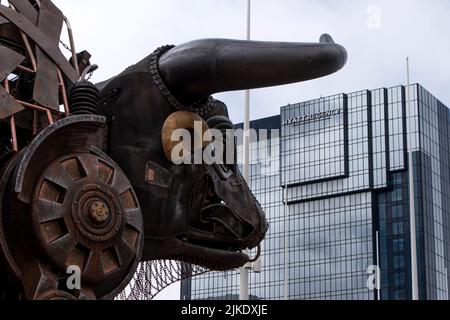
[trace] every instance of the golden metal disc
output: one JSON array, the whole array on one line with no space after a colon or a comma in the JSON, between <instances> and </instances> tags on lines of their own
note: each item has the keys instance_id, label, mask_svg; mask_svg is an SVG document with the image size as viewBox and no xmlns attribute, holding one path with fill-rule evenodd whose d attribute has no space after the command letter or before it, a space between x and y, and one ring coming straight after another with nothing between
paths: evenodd
<instances>
[{"instance_id":1,"label":"golden metal disc","mask_svg":"<svg viewBox=\"0 0 450 320\"><path fill-rule=\"evenodd\" d=\"M172 152L175 147L181 143L183 144L183 158L189 157L198 149L202 149L211 143L211 135L207 123L198 114L188 111L178 111L171 114L166 120L163 126L162 133L162 143L165 155L168 160L172 162ZM174 139L179 135L174 135L174 132L179 129L186 129L190 134L190 141L180 140Z\"/></svg>"}]
</instances>

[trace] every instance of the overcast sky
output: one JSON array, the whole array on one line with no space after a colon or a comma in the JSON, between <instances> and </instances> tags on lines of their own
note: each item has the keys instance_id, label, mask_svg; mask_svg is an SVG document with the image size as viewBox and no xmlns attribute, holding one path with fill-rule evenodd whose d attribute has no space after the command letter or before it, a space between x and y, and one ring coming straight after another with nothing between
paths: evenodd
<instances>
[{"instance_id":1,"label":"overcast sky","mask_svg":"<svg viewBox=\"0 0 450 320\"><path fill-rule=\"evenodd\" d=\"M269 0L252 0L252 39L261 40L304 42L316 42L322 33L330 33L336 41L347 48L349 56L347 66L337 74L321 79L298 84L252 91L251 112L252 119L279 114L279 108L284 105L339 93L406 84L406 56L409 55L411 62L411 81L420 83L446 105L450 107L450 0L444 0ZM93 79L98 82L118 74L128 66L141 60L158 47L165 44L178 44L199 38L244 38L246 25L246 0L70 0L53 0L71 21L75 34L78 51L86 49L93 55L92 62L100 66ZM233 121L241 122L243 118L243 92L224 93L216 96L227 104ZM175 287L166 297L174 297L179 288Z\"/></svg>"}]
</instances>

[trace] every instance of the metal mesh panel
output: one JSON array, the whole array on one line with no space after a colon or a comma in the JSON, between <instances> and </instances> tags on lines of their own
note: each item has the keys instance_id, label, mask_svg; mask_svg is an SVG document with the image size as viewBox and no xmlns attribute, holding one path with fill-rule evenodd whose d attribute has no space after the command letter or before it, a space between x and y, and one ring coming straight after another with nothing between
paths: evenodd
<instances>
[{"instance_id":1,"label":"metal mesh panel","mask_svg":"<svg viewBox=\"0 0 450 320\"><path fill-rule=\"evenodd\" d=\"M164 289L176 282L190 277L205 273L208 269L200 266L188 264L184 262L169 260L156 260L152 261L140 263L136 272L129 285L116 298L116 300L151 300Z\"/></svg>"}]
</instances>

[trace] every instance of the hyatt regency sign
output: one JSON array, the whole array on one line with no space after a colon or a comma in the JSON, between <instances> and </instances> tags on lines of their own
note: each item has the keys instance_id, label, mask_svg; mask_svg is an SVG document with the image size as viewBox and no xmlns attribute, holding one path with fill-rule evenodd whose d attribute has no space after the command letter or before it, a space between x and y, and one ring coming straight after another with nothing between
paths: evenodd
<instances>
[{"instance_id":1,"label":"hyatt regency sign","mask_svg":"<svg viewBox=\"0 0 450 320\"><path fill-rule=\"evenodd\" d=\"M329 118L333 116L337 115L341 113L342 109L334 109L336 110L332 110L313 114L298 117L294 117L283 121L282 124L284 126L288 125L292 125L302 123L320 120Z\"/></svg>"}]
</instances>

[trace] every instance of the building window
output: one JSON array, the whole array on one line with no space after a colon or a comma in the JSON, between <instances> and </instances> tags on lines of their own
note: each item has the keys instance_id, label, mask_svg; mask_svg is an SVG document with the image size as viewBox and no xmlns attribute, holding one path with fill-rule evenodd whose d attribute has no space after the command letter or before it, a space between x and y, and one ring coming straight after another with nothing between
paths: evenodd
<instances>
[{"instance_id":1,"label":"building window","mask_svg":"<svg viewBox=\"0 0 450 320\"><path fill-rule=\"evenodd\" d=\"M406 290L395 290L394 293L394 300L406 300L407 296L406 298Z\"/></svg>"},{"instance_id":2,"label":"building window","mask_svg":"<svg viewBox=\"0 0 450 320\"><path fill-rule=\"evenodd\" d=\"M402 190L401 188L397 188L393 190L392 195L392 201L402 201L403 199L402 194Z\"/></svg>"},{"instance_id":3,"label":"building window","mask_svg":"<svg viewBox=\"0 0 450 320\"><path fill-rule=\"evenodd\" d=\"M393 268L396 269L401 269L405 267L405 260L403 255L393 256Z\"/></svg>"},{"instance_id":4,"label":"building window","mask_svg":"<svg viewBox=\"0 0 450 320\"><path fill-rule=\"evenodd\" d=\"M400 205L396 205L392 206L392 218L394 219L398 219L403 217L403 207Z\"/></svg>"},{"instance_id":5,"label":"building window","mask_svg":"<svg viewBox=\"0 0 450 320\"><path fill-rule=\"evenodd\" d=\"M404 239L402 238L398 239L394 239L392 243L393 243L393 251L397 253L399 252L403 252L405 248L404 247Z\"/></svg>"},{"instance_id":6,"label":"building window","mask_svg":"<svg viewBox=\"0 0 450 320\"><path fill-rule=\"evenodd\" d=\"M392 223L392 234L395 235L400 235L404 233L403 224L403 222L396 222Z\"/></svg>"},{"instance_id":7,"label":"building window","mask_svg":"<svg viewBox=\"0 0 450 320\"><path fill-rule=\"evenodd\" d=\"M405 274L403 273L395 273L394 276L394 282L395 286L399 287L403 287L405 284Z\"/></svg>"}]
</instances>

